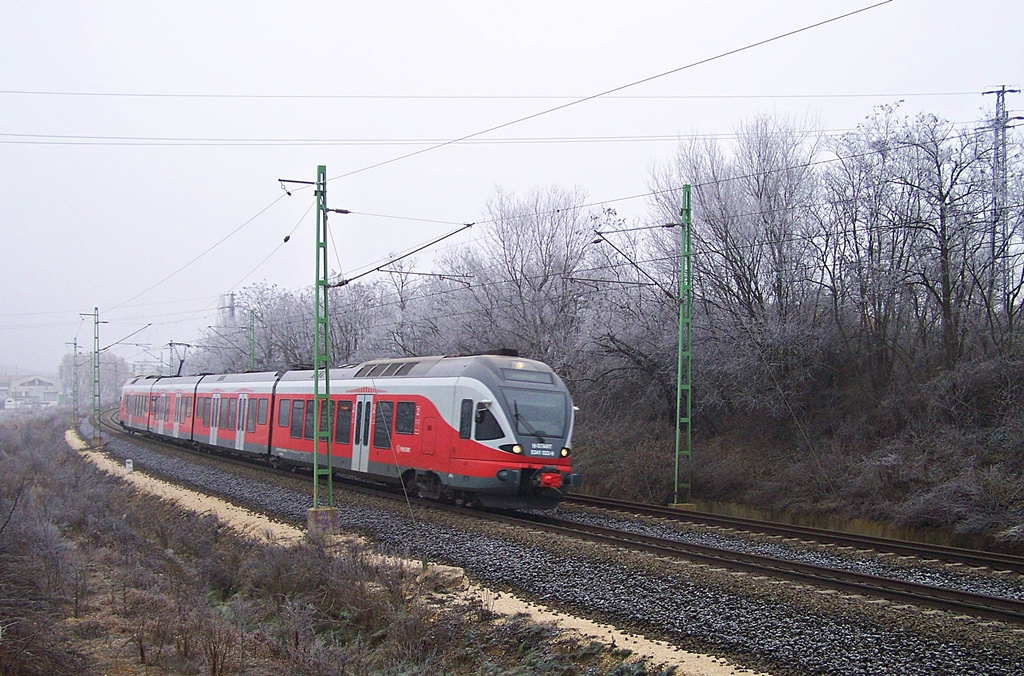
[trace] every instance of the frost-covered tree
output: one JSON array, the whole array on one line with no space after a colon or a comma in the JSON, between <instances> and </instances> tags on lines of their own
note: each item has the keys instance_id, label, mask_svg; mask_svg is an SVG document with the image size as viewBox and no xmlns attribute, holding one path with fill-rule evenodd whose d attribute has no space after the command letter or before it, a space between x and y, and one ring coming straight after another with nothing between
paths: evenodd
<instances>
[{"instance_id":1,"label":"frost-covered tree","mask_svg":"<svg viewBox=\"0 0 1024 676\"><path fill-rule=\"evenodd\" d=\"M571 373L579 362L585 302L575 276L586 264L587 248L592 239L591 215L583 206L586 197L582 191L553 187L520 196L499 191L487 204L487 218L484 238L476 246L464 248L440 262L440 270L456 279L472 280L466 284L453 283L457 316L451 327L457 331L459 346L465 351L486 351L505 348L547 362L564 373Z\"/></svg>"}]
</instances>

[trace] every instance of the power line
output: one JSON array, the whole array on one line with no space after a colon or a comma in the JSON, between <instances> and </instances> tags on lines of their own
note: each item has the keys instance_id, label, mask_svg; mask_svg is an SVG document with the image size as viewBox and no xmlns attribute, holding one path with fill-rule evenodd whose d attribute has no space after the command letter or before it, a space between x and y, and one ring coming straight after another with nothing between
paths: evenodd
<instances>
[{"instance_id":1,"label":"power line","mask_svg":"<svg viewBox=\"0 0 1024 676\"><path fill-rule=\"evenodd\" d=\"M480 100L484 101L527 100L577 100L584 97L577 95L554 95L508 94L486 95L463 94L441 95L391 94L354 94L348 95L326 94L211 94L182 92L178 93L53 91L43 90L0 90L0 95L53 97L112 98L137 98L252 100L414 100ZM933 97L977 96L977 91L954 91L950 92L916 92L904 93L890 92L804 93L782 94L683 94L656 95L631 94L609 95L601 98L632 100L725 100L748 99L823 99L846 98Z\"/></svg>"},{"instance_id":2,"label":"power line","mask_svg":"<svg viewBox=\"0 0 1024 676\"><path fill-rule=\"evenodd\" d=\"M485 134L505 128L589 101L609 96L618 92L758 47L832 23L870 10L892 2L892 0L885 0L877 3L762 40L675 68L585 97L577 99L473 133L437 144L336 176L327 180L335 180L390 164L457 143L463 142ZM111 309L116 309L141 296L172 278L201 258L239 231L283 198L281 196L233 231L178 269L139 293Z\"/></svg>"},{"instance_id":3,"label":"power line","mask_svg":"<svg viewBox=\"0 0 1024 676\"><path fill-rule=\"evenodd\" d=\"M307 139L265 138L109 136L92 136L61 134L0 133L0 143L22 145L116 146L162 146L185 147L189 146L242 147L312 146L350 146L357 147L372 146L433 145L455 142L451 139L423 138ZM732 132L707 133L592 136L515 137L467 140L462 145L523 145L609 143L630 143L647 142L658 143L705 139L733 140L742 137L741 133ZM818 130L800 130L796 133L819 133L826 136L840 135L855 131L855 127ZM968 125L974 122L955 122L954 125Z\"/></svg>"},{"instance_id":4,"label":"power line","mask_svg":"<svg viewBox=\"0 0 1024 676\"><path fill-rule=\"evenodd\" d=\"M154 289L175 276L212 251L251 223L285 197L285 195L281 195L250 218L208 248L174 271L157 282L123 302L110 308L107 312L112 311L127 305L127 304Z\"/></svg>"},{"instance_id":5,"label":"power line","mask_svg":"<svg viewBox=\"0 0 1024 676\"><path fill-rule=\"evenodd\" d=\"M805 32L870 10L892 2L892 0L883 0L877 3L759 41L709 57L651 76L644 78L534 113L451 140L344 173L329 179L331 181L361 173L480 136L577 105L609 95L705 64Z\"/></svg>"}]
</instances>

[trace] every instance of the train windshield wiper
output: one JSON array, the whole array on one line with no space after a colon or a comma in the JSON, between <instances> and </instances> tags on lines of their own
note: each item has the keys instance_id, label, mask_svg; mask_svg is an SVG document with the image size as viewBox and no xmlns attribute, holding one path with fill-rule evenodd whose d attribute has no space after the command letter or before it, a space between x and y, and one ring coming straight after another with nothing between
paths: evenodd
<instances>
[{"instance_id":1,"label":"train windshield wiper","mask_svg":"<svg viewBox=\"0 0 1024 676\"><path fill-rule=\"evenodd\" d=\"M521 416L518 410L518 405L516 400L513 400L514 410L514 418L517 424L517 430L520 423L526 429L526 433L536 437L542 441L545 439L544 433L535 429L526 419Z\"/></svg>"}]
</instances>

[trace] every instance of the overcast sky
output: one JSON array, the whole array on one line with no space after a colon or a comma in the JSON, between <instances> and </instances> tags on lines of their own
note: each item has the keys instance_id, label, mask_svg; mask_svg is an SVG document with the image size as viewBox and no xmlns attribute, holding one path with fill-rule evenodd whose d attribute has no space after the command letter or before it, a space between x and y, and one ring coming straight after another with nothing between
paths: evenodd
<instances>
[{"instance_id":1,"label":"overcast sky","mask_svg":"<svg viewBox=\"0 0 1024 676\"><path fill-rule=\"evenodd\" d=\"M331 272L353 273L468 222L481 220L486 202L499 188L515 194L553 185L583 188L593 203L607 202L630 220L646 216L645 192L651 167L671 157L681 137L695 133L729 134L740 121L761 113L786 114L829 131L852 129L878 105L903 100L904 113L931 112L958 123L974 123L993 109L992 86L1022 84L1024 3L1019 0L902 0L477 137L374 168L379 163L669 71L871 5L871 0L805 0L418 2L71 2L6 0L0 11L0 372L54 371L73 338L92 349L92 324L78 316L100 307L103 346L152 323L129 341L153 346L115 348L129 361L154 360L168 341L194 342L203 327L215 323L220 296L260 281L295 290L314 279L312 191L284 195L277 178L314 180L317 164L327 165L329 206L360 213L332 219ZM460 245L484 234L479 226L446 242ZM1007 97L1011 113L1024 109L1024 94Z\"/></svg>"}]
</instances>

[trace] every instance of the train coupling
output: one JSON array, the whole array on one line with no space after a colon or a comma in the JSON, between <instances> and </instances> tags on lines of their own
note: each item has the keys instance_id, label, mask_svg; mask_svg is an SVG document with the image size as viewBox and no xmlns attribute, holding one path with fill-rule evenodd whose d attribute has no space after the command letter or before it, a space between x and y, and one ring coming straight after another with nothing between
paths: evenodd
<instances>
[{"instance_id":1,"label":"train coupling","mask_svg":"<svg viewBox=\"0 0 1024 676\"><path fill-rule=\"evenodd\" d=\"M582 475L576 474L559 472L556 467L543 467L534 474L532 483L536 486L543 488L549 488L560 489L566 487L579 487L582 483Z\"/></svg>"}]
</instances>

